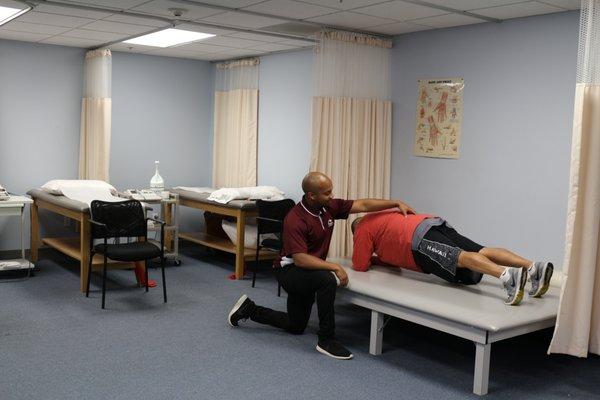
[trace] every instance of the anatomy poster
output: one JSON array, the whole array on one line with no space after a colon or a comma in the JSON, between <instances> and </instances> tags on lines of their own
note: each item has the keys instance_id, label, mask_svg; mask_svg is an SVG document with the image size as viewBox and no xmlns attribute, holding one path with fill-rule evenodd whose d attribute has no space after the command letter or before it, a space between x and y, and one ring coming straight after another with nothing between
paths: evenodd
<instances>
[{"instance_id":1,"label":"anatomy poster","mask_svg":"<svg viewBox=\"0 0 600 400\"><path fill-rule=\"evenodd\" d=\"M414 149L414 154L418 156L445 158L458 158L462 117L462 98L464 86L464 78L450 78L448 79L427 79L419 80L419 94L417 105L416 127Z\"/></svg>"}]
</instances>

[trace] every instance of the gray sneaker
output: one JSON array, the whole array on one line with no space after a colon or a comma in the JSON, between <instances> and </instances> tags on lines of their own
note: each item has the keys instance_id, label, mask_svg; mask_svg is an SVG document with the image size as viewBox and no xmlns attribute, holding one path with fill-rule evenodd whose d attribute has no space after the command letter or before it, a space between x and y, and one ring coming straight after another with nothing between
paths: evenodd
<instances>
[{"instance_id":1,"label":"gray sneaker","mask_svg":"<svg viewBox=\"0 0 600 400\"><path fill-rule=\"evenodd\" d=\"M529 296L538 298L543 296L547 292L549 288L551 279L553 272L553 264L550 262L535 262L532 271L528 273L531 284L531 288L529 292Z\"/></svg>"},{"instance_id":2,"label":"gray sneaker","mask_svg":"<svg viewBox=\"0 0 600 400\"><path fill-rule=\"evenodd\" d=\"M508 267L508 273L510 278L505 284L503 281L503 285L507 292L508 296L504 304L511 305L518 305L522 301L524 293L524 287L526 283L527 279L527 275L526 271L522 268L518 268Z\"/></svg>"}]
</instances>

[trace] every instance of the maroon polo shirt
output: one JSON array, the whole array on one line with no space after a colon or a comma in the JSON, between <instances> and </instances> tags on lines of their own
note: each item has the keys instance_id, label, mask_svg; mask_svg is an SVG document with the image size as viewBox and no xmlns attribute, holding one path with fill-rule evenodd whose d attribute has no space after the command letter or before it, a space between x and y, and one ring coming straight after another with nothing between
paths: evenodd
<instances>
[{"instance_id":1,"label":"maroon polo shirt","mask_svg":"<svg viewBox=\"0 0 600 400\"><path fill-rule=\"evenodd\" d=\"M293 207L287 215L284 221L283 232L283 248L279 259L276 264L283 266L293 263L292 255L296 253L305 253L325 260L327 256L334 227L334 219L347 219L351 208L353 204L353 200L331 199L327 206L316 209L309 207L304 198Z\"/></svg>"}]
</instances>

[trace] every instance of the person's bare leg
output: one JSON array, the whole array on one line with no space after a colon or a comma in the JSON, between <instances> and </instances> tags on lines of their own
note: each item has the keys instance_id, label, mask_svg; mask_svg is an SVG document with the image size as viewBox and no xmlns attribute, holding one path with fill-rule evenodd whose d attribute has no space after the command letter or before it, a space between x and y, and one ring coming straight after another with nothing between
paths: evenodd
<instances>
[{"instance_id":1,"label":"person's bare leg","mask_svg":"<svg viewBox=\"0 0 600 400\"><path fill-rule=\"evenodd\" d=\"M496 263L505 266L528 268L534 263L504 248L499 248L485 247L478 252Z\"/></svg>"},{"instance_id":2,"label":"person's bare leg","mask_svg":"<svg viewBox=\"0 0 600 400\"><path fill-rule=\"evenodd\" d=\"M497 278L504 272L505 267L501 266L497 264L481 253L473 252L462 251L459 255L458 262L458 267L465 268L484 274L491 275Z\"/></svg>"}]
</instances>

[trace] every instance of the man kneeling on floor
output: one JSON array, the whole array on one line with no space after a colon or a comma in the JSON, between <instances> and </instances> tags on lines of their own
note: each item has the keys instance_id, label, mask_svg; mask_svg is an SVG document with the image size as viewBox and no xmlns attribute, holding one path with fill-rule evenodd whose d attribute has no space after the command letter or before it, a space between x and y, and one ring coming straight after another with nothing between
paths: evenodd
<instances>
[{"instance_id":1,"label":"man kneeling on floor","mask_svg":"<svg viewBox=\"0 0 600 400\"><path fill-rule=\"evenodd\" d=\"M413 214L403 215L397 211L389 210L385 212L373 213L357 219L351 224L354 237L353 268L358 271L367 271L372 263L404 268L420 272L431 273L450 282L469 285L479 283L484 273L500 279L507 293L506 305L518 305L523 297L528 275L531 282L530 297L541 297L548 289L553 271L552 262L533 262L503 248L484 247L461 235L442 218L425 214Z\"/></svg>"},{"instance_id":2,"label":"man kneeling on floor","mask_svg":"<svg viewBox=\"0 0 600 400\"><path fill-rule=\"evenodd\" d=\"M337 359L352 359L352 353L335 340L334 302L338 283L342 286L348 285L348 277L345 271L340 265L326 261L334 226L334 219L345 219L352 213L379 211L398 207L400 212L407 214L414 211L401 201L373 199L350 200L334 199L332 193L332 181L325 175L318 172L311 172L302 180L303 198L285 217L283 229L283 247L280 258L274 264L277 279L288 294L287 303L287 312L281 312L257 305L245 295L241 296L230 312L227 320L231 326L237 326L240 320L250 319L256 322L281 328L292 334L302 334L307 326L311 312L312 306L316 299L319 320L318 343L316 349L320 352Z\"/></svg>"}]
</instances>

